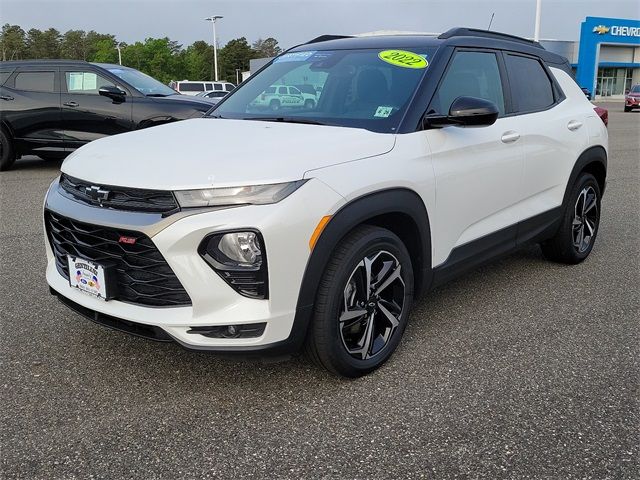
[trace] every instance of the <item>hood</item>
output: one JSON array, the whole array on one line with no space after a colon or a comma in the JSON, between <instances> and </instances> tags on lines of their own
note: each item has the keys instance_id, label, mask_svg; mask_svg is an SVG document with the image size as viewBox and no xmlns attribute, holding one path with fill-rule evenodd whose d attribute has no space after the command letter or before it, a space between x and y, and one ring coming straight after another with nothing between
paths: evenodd
<instances>
[{"instance_id":1,"label":"hood","mask_svg":"<svg viewBox=\"0 0 640 480\"><path fill-rule=\"evenodd\" d=\"M179 94L163 97L154 97L153 101L162 103L166 101L173 103L179 102L185 105L191 106L195 108L211 108L211 103L202 98L198 98L198 97Z\"/></svg>"},{"instance_id":2,"label":"hood","mask_svg":"<svg viewBox=\"0 0 640 480\"><path fill-rule=\"evenodd\" d=\"M306 171L383 154L391 150L395 142L395 135L370 132L364 129L260 121L199 118L186 120L96 140L80 148L64 161L61 170L68 175L98 184L153 189L171 190L275 183L302 179Z\"/></svg>"}]
</instances>

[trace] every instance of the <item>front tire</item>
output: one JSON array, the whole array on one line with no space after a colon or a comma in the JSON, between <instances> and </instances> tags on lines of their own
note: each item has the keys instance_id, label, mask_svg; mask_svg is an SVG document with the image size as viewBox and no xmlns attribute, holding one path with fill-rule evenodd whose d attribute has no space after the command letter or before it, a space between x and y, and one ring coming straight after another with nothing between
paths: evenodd
<instances>
[{"instance_id":1,"label":"front tire","mask_svg":"<svg viewBox=\"0 0 640 480\"><path fill-rule=\"evenodd\" d=\"M351 232L336 248L324 272L316 298L313 323L309 329L305 350L314 362L337 375L354 378L364 375L376 369L386 362L398 346L407 323L413 296L414 277L410 258L404 243L391 231L377 227L364 225Z\"/></svg>"},{"instance_id":2,"label":"front tire","mask_svg":"<svg viewBox=\"0 0 640 480\"><path fill-rule=\"evenodd\" d=\"M11 139L4 130L0 129L0 171L5 171L10 169L13 165L16 159L15 149L14 148Z\"/></svg>"},{"instance_id":3,"label":"front tire","mask_svg":"<svg viewBox=\"0 0 640 480\"><path fill-rule=\"evenodd\" d=\"M633 109L630 107L625 106L624 108L624 112L629 112Z\"/></svg>"},{"instance_id":4,"label":"front tire","mask_svg":"<svg viewBox=\"0 0 640 480\"><path fill-rule=\"evenodd\" d=\"M572 187L559 229L555 236L541 244L542 252L547 259L560 263L571 264L578 264L587 258L591 251L595 242L598 231L600 217L601 195L599 184L593 175L584 172Z\"/></svg>"},{"instance_id":5,"label":"front tire","mask_svg":"<svg viewBox=\"0 0 640 480\"><path fill-rule=\"evenodd\" d=\"M277 100L272 100L269 105L271 110L274 111L279 111L281 107L281 105L279 101Z\"/></svg>"}]
</instances>

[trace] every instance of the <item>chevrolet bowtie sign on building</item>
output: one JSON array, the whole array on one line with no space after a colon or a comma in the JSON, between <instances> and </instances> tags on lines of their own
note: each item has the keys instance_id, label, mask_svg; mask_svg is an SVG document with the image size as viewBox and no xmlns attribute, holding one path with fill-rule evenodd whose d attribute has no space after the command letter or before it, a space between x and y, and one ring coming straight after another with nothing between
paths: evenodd
<instances>
[{"instance_id":1,"label":"chevrolet bowtie sign on building","mask_svg":"<svg viewBox=\"0 0 640 480\"><path fill-rule=\"evenodd\" d=\"M597 17L586 17L581 25L579 41L540 40L546 49L567 57L575 71L576 78L580 86L587 89L595 98L610 97L623 98L625 91L630 89L632 85L640 84L640 19L620 19Z\"/></svg>"},{"instance_id":2,"label":"chevrolet bowtie sign on building","mask_svg":"<svg viewBox=\"0 0 640 480\"><path fill-rule=\"evenodd\" d=\"M603 25L599 25L593 28L593 32L602 35L609 33L614 36L640 37L640 28L625 26L612 25L611 27Z\"/></svg>"}]
</instances>

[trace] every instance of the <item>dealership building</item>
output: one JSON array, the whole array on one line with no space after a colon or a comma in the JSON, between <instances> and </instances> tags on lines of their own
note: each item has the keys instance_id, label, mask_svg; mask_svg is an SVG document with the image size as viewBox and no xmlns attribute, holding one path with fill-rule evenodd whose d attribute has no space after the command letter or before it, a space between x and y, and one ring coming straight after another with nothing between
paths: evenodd
<instances>
[{"instance_id":1,"label":"dealership building","mask_svg":"<svg viewBox=\"0 0 640 480\"><path fill-rule=\"evenodd\" d=\"M580 86L589 90L598 98L613 97L622 98L626 90L630 89L631 85L640 84L640 20L622 19L595 17L587 17L581 24L579 41L543 40L539 41L546 49L566 57L570 62L574 71L576 79Z\"/></svg>"}]
</instances>

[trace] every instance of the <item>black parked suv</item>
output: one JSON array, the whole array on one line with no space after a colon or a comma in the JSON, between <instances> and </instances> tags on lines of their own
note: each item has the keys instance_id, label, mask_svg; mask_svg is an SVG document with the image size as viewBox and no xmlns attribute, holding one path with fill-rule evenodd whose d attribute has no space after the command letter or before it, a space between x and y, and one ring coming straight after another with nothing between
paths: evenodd
<instances>
[{"instance_id":1,"label":"black parked suv","mask_svg":"<svg viewBox=\"0 0 640 480\"><path fill-rule=\"evenodd\" d=\"M61 159L75 149L90 141L106 136L193 117L198 117L211 108L211 103L180 94L149 76L134 69L118 65L89 63L80 61L55 60L0 62L0 170L10 169L16 158L26 154L34 154L46 160Z\"/></svg>"}]
</instances>

